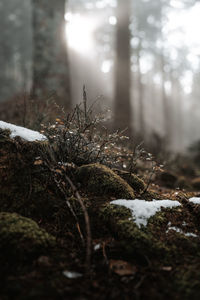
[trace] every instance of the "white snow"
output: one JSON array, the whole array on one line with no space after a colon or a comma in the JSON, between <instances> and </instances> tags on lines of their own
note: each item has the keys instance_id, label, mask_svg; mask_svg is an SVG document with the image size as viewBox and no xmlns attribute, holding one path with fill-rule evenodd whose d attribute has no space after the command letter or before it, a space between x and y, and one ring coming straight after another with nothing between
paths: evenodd
<instances>
[{"instance_id":1,"label":"white snow","mask_svg":"<svg viewBox=\"0 0 200 300\"><path fill-rule=\"evenodd\" d=\"M191 237L189 236L193 237L197 237L199 236L193 233L187 232L189 233L184 233L185 236L188 236Z\"/></svg>"},{"instance_id":2,"label":"white snow","mask_svg":"<svg viewBox=\"0 0 200 300\"><path fill-rule=\"evenodd\" d=\"M3 122L5 121L0 121L0 128L4 130L5 129L9 129L11 132L10 137L13 138L17 136L18 136L27 141L42 141L47 140L46 136L39 133L40 132L35 131L19 126L14 125L9 123Z\"/></svg>"},{"instance_id":3,"label":"white snow","mask_svg":"<svg viewBox=\"0 0 200 300\"><path fill-rule=\"evenodd\" d=\"M200 204L200 198L198 197L193 197L189 199L189 202L191 202L195 204Z\"/></svg>"},{"instance_id":4,"label":"white snow","mask_svg":"<svg viewBox=\"0 0 200 300\"><path fill-rule=\"evenodd\" d=\"M68 270L64 270L66 271L63 271L63 275L68 278L70 279L74 279L79 278L83 276L81 273L69 271Z\"/></svg>"},{"instance_id":5,"label":"white snow","mask_svg":"<svg viewBox=\"0 0 200 300\"><path fill-rule=\"evenodd\" d=\"M111 201L111 205L112 204L123 206L131 210L134 222L136 223L138 227L142 227L140 226L142 225L146 226L149 218L153 216L163 208L171 208L181 206L181 205L178 201L166 200L158 200L148 201L136 199L134 200L130 200L121 199L117 200Z\"/></svg>"},{"instance_id":6,"label":"white snow","mask_svg":"<svg viewBox=\"0 0 200 300\"><path fill-rule=\"evenodd\" d=\"M97 244L95 245L94 246L94 251L96 251L100 249L101 248L101 244Z\"/></svg>"},{"instance_id":7,"label":"white snow","mask_svg":"<svg viewBox=\"0 0 200 300\"><path fill-rule=\"evenodd\" d=\"M181 229L177 227L173 226L171 226L167 229L166 233L167 233L171 230L176 231L176 232L184 235L190 237L198 237L196 234L188 232L186 233Z\"/></svg>"}]
</instances>

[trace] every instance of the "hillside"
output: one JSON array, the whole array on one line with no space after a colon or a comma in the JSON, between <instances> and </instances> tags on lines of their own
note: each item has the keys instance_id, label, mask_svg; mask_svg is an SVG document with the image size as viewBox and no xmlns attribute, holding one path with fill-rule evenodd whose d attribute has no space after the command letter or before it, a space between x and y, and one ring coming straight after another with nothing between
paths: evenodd
<instances>
[{"instance_id":1,"label":"hillside","mask_svg":"<svg viewBox=\"0 0 200 300\"><path fill-rule=\"evenodd\" d=\"M86 139L85 132L70 131L62 121L57 120L57 125L43 132L47 136L2 122L0 124L0 254L1 268L0 299L191 299L200 299L199 275L200 239L200 229L199 225L200 207L199 193L191 188L187 190L163 187L156 182L150 184L141 177L142 169L139 170L140 178L134 173L114 166L115 159L114 152L106 156L106 152L96 152L94 140ZM113 168L108 162L113 159Z\"/></svg>"}]
</instances>

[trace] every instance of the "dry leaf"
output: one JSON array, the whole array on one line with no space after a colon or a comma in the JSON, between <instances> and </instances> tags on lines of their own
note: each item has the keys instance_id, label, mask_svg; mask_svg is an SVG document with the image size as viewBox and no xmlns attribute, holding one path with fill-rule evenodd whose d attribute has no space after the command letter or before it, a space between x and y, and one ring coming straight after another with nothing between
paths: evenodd
<instances>
[{"instance_id":1,"label":"dry leaf","mask_svg":"<svg viewBox=\"0 0 200 300\"><path fill-rule=\"evenodd\" d=\"M62 174L62 171L60 169L56 169L55 172L61 174Z\"/></svg>"},{"instance_id":2,"label":"dry leaf","mask_svg":"<svg viewBox=\"0 0 200 300\"><path fill-rule=\"evenodd\" d=\"M60 120L62 119L56 118L56 122L60 124L58 125L64 125L64 122L62 121Z\"/></svg>"},{"instance_id":3,"label":"dry leaf","mask_svg":"<svg viewBox=\"0 0 200 300\"><path fill-rule=\"evenodd\" d=\"M125 261L119 260L110 260L109 262L109 266L112 271L120 276L126 276L135 274L137 272L137 268L134 266Z\"/></svg>"},{"instance_id":4,"label":"dry leaf","mask_svg":"<svg viewBox=\"0 0 200 300\"><path fill-rule=\"evenodd\" d=\"M42 165L43 163L43 161L41 160L36 160L34 163L34 165Z\"/></svg>"}]
</instances>

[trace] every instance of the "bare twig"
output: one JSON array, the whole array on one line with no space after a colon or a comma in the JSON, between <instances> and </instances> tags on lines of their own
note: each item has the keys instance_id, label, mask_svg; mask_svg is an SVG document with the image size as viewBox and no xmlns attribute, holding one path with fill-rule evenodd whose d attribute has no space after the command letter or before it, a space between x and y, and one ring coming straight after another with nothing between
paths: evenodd
<instances>
[{"instance_id":1,"label":"bare twig","mask_svg":"<svg viewBox=\"0 0 200 300\"><path fill-rule=\"evenodd\" d=\"M89 216L87 210L79 193L76 187L70 178L65 174L63 174L65 179L69 184L71 187L74 194L82 209L84 215L86 230L86 258L85 262L86 270L88 271L90 270L92 249L92 243L91 230ZM54 168L51 167L51 163L48 159L46 156L44 163L53 175L53 179L56 184L56 185L61 192L66 198L66 194L64 190L61 186L59 182L57 181L56 176L57 173ZM77 224L77 228L81 238L81 239L85 245L84 240L77 217L72 208L68 200L65 201L76 220ZM54 155L51 148L50 147L50 151L51 159L55 160Z\"/></svg>"},{"instance_id":2,"label":"bare twig","mask_svg":"<svg viewBox=\"0 0 200 300\"><path fill-rule=\"evenodd\" d=\"M65 173L65 177L68 182L70 185L83 211L84 215L86 228L87 238L86 256L86 267L88 271L90 269L91 261L91 249L92 241L91 232L89 216L87 210L79 193L76 187L68 176Z\"/></svg>"},{"instance_id":3,"label":"bare twig","mask_svg":"<svg viewBox=\"0 0 200 300\"><path fill-rule=\"evenodd\" d=\"M83 89L83 98L84 110L85 124L87 124L87 97L86 88L84 84Z\"/></svg>"}]
</instances>

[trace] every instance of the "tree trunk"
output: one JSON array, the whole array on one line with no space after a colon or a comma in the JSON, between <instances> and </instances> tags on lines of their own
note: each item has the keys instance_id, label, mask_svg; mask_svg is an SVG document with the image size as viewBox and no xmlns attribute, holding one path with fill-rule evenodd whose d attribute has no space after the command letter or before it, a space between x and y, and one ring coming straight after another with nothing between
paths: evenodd
<instances>
[{"instance_id":1,"label":"tree trunk","mask_svg":"<svg viewBox=\"0 0 200 300\"><path fill-rule=\"evenodd\" d=\"M145 118L144 113L145 115L144 98L144 90L143 92L144 87L142 82L141 65L141 54L140 56L141 48L141 40L140 42L137 51L137 61L138 73L137 71L138 79L138 89L139 113L139 134L140 138L145 139Z\"/></svg>"},{"instance_id":2,"label":"tree trunk","mask_svg":"<svg viewBox=\"0 0 200 300\"><path fill-rule=\"evenodd\" d=\"M161 88L162 90L162 96L163 114L164 130L165 140L165 144L167 149L169 149L171 145L172 129L172 120L171 113L170 100L166 93L165 83L166 81L166 76L164 68L165 66L165 62L164 55L161 55L161 64L162 84Z\"/></svg>"},{"instance_id":3,"label":"tree trunk","mask_svg":"<svg viewBox=\"0 0 200 300\"><path fill-rule=\"evenodd\" d=\"M173 123L174 131L173 129L174 137L173 141L174 143L174 150L179 151L181 151L183 148L183 104L181 100L183 97L181 94L181 88L180 83L178 78L172 74L170 74L170 78L172 86L172 97L174 106L173 108L174 114L173 112L174 120L174 125Z\"/></svg>"},{"instance_id":4,"label":"tree trunk","mask_svg":"<svg viewBox=\"0 0 200 300\"><path fill-rule=\"evenodd\" d=\"M129 27L130 23L130 10L131 4L130 0L118 0L117 13L117 17L118 21L117 25L116 50L116 59L115 88L114 111L114 127L122 129L128 128L128 134L132 134L131 125L131 114L130 91L130 81L131 83L130 76L130 31Z\"/></svg>"},{"instance_id":5,"label":"tree trunk","mask_svg":"<svg viewBox=\"0 0 200 300\"><path fill-rule=\"evenodd\" d=\"M61 103L68 107L70 103L70 98L69 67L67 59L67 55L65 33L65 23L64 19L65 7L65 0L32 0L33 10L33 95L36 97L41 97L48 96L54 92L59 99Z\"/></svg>"}]
</instances>

